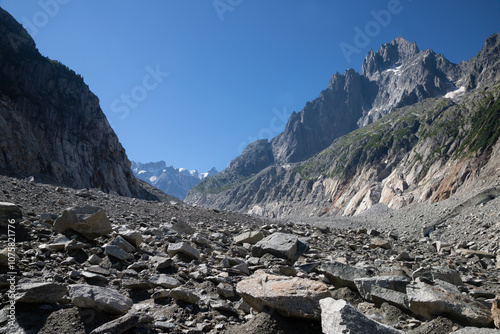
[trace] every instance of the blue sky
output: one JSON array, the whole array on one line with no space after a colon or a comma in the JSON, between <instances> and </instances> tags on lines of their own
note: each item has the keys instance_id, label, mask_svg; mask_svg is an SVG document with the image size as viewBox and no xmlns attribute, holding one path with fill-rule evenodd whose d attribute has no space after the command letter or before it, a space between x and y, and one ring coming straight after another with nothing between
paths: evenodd
<instances>
[{"instance_id":1,"label":"blue sky","mask_svg":"<svg viewBox=\"0 0 500 334\"><path fill-rule=\"evenodd\" d=\"M224 169L250 141L260 138L270 138L282 131L291 112L301 110L307 101L314 99L326 88L332 75L351 67L359 71L366 53L399 36L416 42L421 50L429 48L445 55L451 62L459 62L475 56L488 36L500 31L500 0L461 1L395 0L374 1L288 0L145 0L42 0L38 1L0 0L0 5L26 26L43 55L60 61L83 76L90 88L100 99L101 107L113 127L131 160L145 162L163 160L169 165L205 171L214 166L219 170Z\"/></svg>"}]
</instances>

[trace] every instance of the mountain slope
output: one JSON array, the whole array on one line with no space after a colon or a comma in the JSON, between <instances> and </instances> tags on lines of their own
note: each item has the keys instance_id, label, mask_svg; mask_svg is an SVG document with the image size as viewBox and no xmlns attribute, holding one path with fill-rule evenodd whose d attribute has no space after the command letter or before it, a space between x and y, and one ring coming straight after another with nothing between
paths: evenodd
<instances>
[{"instance_id":1,"label":"mountain slope","mask_svg":"<svg viewBox=\"0 0 500 334\"><path fill-rule=\"evenodd\" d=\"M34 42L22 26L4 10L0 8L0 173L18 177L34 176L37 180L59 184L77 188L99 188L107 192L115 192L121 195L143 197L147 195L133 175L124 150L99 106L99 100L89 89L81 77L60 63L41 56L36 47Z\"/></svg>"},{"instance_id":2,"label":"mountain slope","mask_svg":"<svg viewBox=\"0 0 500 334\"><path fill-rule=\"evenodd\" d=\"M480 53L471 61L455 65L429 50L420 52L415 45L400 39L385 45L376 53L370 52L365 60L360 77L379 88L369 107L364 110L357 121L358 126L379 119L374 123L335 140L330 147L306 161L292 164L274 160L264 169L246 177L236 174L230 167L215 177L204 180L187 195L189 203L279 217L291 215L357 214L380 202L395 208L415 201L440 200L481 179L487 182L498 175L489 161L495 162L499 145L495 146L498 129L498 86L487 87L498 80L498 35L493 35L486 42ZM469 129L474 129L481 139L470 138ZM296 113L290 118L289 125L298 118ZM486 109L490 119L482 121ZM443 95L450 98L431 99ZM487 173L481 168L491 168ZM445 181L445 171L450 173ZM245 151L242 155L253 156ZM270 145L280 140L275 138ZM319 113L311 116L320 118ZM307 114L306 108L300 113ZM402 107L407 104L413 107Z\"/></svg>"},{"instance_id":3,"label":"mountain slope","mask_svg":"<svg viewBox=\"0 0 500 334\"><path fill-rule=\"evenodd\" d=\"M443 200L458 192L465 192L479 186L500 186L500 141L500 85L468 93L460 104L448 99L431 99L397 110L374 123L340 138L319 154L304 162L290 165L270 166L231 189L222 189L217 193L211 193L203 187L203 181L190 196L196 200L196 196L210 207L222 208L273 217L299 216L348 215L358 214L379 203L385 204L392 208L399 208L414 202Z\"/></svg>"},{"instance_id":4,"label":"mountain slope","mask_svg":"<svg viewBox=\"0 0 500 334\"><path fill-rule=\"evenodd\" d=\"M165 161L147 163L132 162L132 170L135 177L146 182L164 192L179 199L184 200L188 191L196 185L207 176L213 176L218 173L214 167L206 173L199 173L195 170L190 171L182 168L177 169L172 166L167 167Z\"/></svg>"}]
</instances>

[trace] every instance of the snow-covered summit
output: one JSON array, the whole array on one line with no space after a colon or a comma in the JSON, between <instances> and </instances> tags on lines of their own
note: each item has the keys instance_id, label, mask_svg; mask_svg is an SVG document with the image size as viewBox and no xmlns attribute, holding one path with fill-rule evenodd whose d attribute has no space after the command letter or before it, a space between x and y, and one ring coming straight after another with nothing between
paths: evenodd
<instances>
[{"instance_id":1,"label":"snow-covered summit","mask_svg":"<svg viewBox=\"0 0 500 334\"><path fill-rule=\"evenodd\" d=\"M182 200L186 197L188 191L206 177L214 175L218 173L215 168L210 169L208 172L200 173L195 169L193 170L189 170L185 168L175 168L172 166L167 167L165 161L160 161L158 162L143 163L137 162L133 162L131 167L133 172L136 177L152 185L166 193Z\"/></svg>"}]
</instances>

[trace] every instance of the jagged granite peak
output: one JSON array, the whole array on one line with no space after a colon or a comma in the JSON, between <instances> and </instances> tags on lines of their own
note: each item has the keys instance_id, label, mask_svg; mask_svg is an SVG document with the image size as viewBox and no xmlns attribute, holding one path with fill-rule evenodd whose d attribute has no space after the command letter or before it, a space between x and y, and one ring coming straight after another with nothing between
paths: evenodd
<instances>
[{"instance_id":1,"label":"jagged granite peak","mask_svg":"<svg viewBox=\"0 0 500 334\"><path fill-rule=\"evenodd\" d=\"M113 192L127 196L146 197L147 193L133 176L126 153L99 106L99 100L89 89L81 77L60 63L44 57L39 53L33 40L22 26L8 13L0 8L0 173L20 177L34 176L36 180L64 185L76 188L99 188L107 192Z\"/></svg>"},{"instance_id":2,"label":"jagged granite peak","mask_svg":"<svg viewBox=\"0 0 500 334\"><path fill-rule=\"evenodd\" d=\"M442 55L430 50L420 51L416 43L411 43L400 37L384 45L374 54L371 50L364 60L361 74L377 85L378 90L371 107L358 121L358 126L363 127L389 113L396 108L413 104L426 98L442 96L456 89L456 85L461 76L460 66L449 61Z\"/></svg>"},{"instance_id":3,"label":"jagged granite peak","mask_svg":"<svg viewBox=\"0 0 500 334\"><path fill-rule=\"evenodd\" d=\"M411 43L402 37L398 37L390 43L387 43L381 46L381 48L375 53L371 49L362 64L361 76L362 75L369 77L375 72L384 70L403 63L413 58L420 51L416 43L417 42Z\"/></svg>"},{"instance_id":4,"label":"jagged granite peak","mask_svg":"<svg viewBox=\"0 0 500 334\"><path fill-rule=\"evenodd\" d=\"M216 169L212 167L207 173L200 173L196 170L188 170L184 168L175 168L172 166L167 166L165 161L161 161L157 162L144 163L136 162L132 162L132 171L137 178L146 182L169 195L170 195L182 200L186 197L188 191L206 177L215 175L218 173Z\"/></svg>"}]
</instances>

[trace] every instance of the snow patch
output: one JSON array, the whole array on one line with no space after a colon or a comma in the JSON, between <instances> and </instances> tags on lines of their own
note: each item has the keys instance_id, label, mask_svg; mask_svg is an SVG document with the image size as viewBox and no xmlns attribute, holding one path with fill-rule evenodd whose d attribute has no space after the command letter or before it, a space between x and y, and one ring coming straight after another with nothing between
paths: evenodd
<instances>
[{"instance_id":1,"label":"snow patch","mask_svg":"<svg viewBox=\"0 0 500 334\"><path fill-rule=\"evenodd\" d=\"M151 182L155 182L157 179L157 177L155 176L151 176L150 179Z\"/></svg>"},{"instance_id":2,"label":"snow patch","mask_svg":"<svg viewBox=\"0 0 500 334\"><path fill-rule=\"evenodd\" d=\"M402 69L403 65L401 65L395 68L391 68L384 71L385 72L392 72L396 75L400 76L402 73Z\"/></svg>"},{"instance_id":3,"label":"snow patch","mask_svg":"<svg viewBox=\"0 0 500 334\"><path fill-rule=\"evenodd\" d=\"M146 173L146 171L145 170L141 170L136 174L139 175Z\"/></svg>"},{"instance_id":4,"label":"snow patch","mask_svg":"<svg viewBox=\"0 0 500 334\"><path fill-rule=\"evenodd\" d=\"M463 94L463 92L464 94L466 89L465 86L461 86L461 87L453 91L447 93L444 97L447 98L454 98Z\"/></svg>"}]
</instances>

